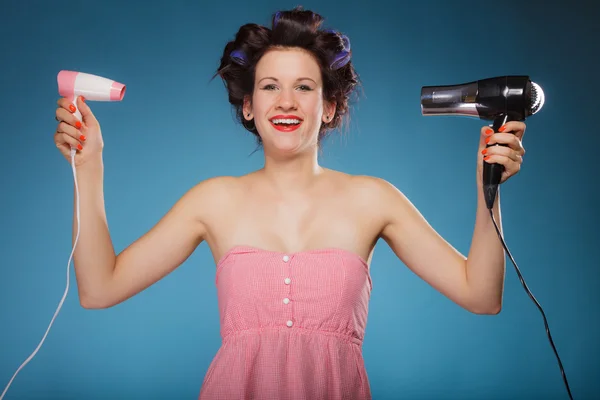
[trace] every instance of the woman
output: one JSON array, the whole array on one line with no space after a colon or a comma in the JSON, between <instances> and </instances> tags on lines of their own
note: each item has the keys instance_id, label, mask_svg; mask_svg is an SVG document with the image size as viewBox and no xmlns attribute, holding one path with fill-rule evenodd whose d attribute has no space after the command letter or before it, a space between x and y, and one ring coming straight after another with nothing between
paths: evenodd
<instances>
[{"instance_id":1,"label":"woman","mask_svg":"<svg viewBox=\"0 0 600 400\"><path fill-rule=\"evenodd\" d=\"M223 343L208 369L199 397L213 399L271 398L284 399L370 399L371 392L361 353L371 289L369 267L375 243L382 237L405 264L420 277L466 310L479 314L497 314L501 309L504 273L504 253L481 194L481 172L484 153L486 162L503 164L506 170L502 182L519 171L524 150L520 142L526 126L520 122L507 123L498 134L483 126L477 165L478 200L476 225L468 260L439 236L400 191L382 179L365 176L353 176L321 167L317 159L321 139L340 125L348 110L349 98L357 84L348 38L337 32L320 29L322 17L299 8L274 14L272 30L255 24L244 25L225 48L218 73L224 81L231 101L244 127L255 135L264 149L264 168L240 177L217 177L201 182L187 192L151 230L116 256L108 230L103 199L102 137L99 123L82 99L79 103L84 123L76 122L66 99L59 99L56 115L59 122L54 141L68 161L70 146L79 147L76 155L82 222L79 242L74 256L80 302L84 308L106 308L120 303L158 281L183 263L201 242L207 241L215 261ZM485 148L486 142L510 145ZM495 218L500 221L496 199Z\"/></svg>"}]
</instances>

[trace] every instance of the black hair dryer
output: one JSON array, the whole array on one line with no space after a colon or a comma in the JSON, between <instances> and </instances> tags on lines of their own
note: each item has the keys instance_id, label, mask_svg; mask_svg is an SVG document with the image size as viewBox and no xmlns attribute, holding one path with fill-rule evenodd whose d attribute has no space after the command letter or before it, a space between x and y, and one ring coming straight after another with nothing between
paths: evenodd
<instances>
[{"instance_id":1,"label":"black hair dryer","mask_svg":"<svg viewBox=\"0 0 600 400\"><path fill-rule=\"evenodd\" d=\"M492 128L495 133L505 123L511 121L523 121L528 117L538 112L543 106L545 99L543 91L539 85L531 81L528 76L500 76L456 85L436 86L424 86L421 90L421 110L423 116L454 115L470 117L493 121ZM483 189L487 207L491 210L494 203L504 166L500 164L483 162Z\"/></svg>"}]
</instances>

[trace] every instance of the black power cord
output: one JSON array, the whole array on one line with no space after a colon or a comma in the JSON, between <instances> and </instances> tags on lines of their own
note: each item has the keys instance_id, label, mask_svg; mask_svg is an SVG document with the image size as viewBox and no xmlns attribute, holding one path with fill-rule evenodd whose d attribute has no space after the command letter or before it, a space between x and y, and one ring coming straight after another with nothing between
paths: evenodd
<instances>
[{"instance_id":1,"label":"black power cord","mask_svg":"<svg viewBox=\"0 0 600 400\"><path fill-rule=\"evenodd\" d=\"M492 209L488 209L490 213L493 222L497 233L505 250L507 253L515 268L519 278L522 284L529 296L536 305L540 311L542 315L545 327L551 346L558 361L563 380L567 390L570 399L573 399L571 392L564 369L551 335L549 326L547 320L546 316L540 304L535 298L529 289L518 267L506 245L495 220Z\"/></svg>"}]
</instances>

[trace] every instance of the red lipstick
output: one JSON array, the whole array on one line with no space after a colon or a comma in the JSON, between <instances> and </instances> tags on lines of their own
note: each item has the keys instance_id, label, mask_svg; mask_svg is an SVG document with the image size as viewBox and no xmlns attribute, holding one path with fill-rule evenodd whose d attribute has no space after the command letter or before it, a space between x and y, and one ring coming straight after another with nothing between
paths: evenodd
<instances>
[{"instance_id":1,"label":"red lipstick","mask_svg":"<svg viewBox=\"0 0 600 400\"><path fill-rule=\"evenodd\" d=\"M290 132L294 131L299 128L303 121L301 118L294 115L276 115L269 120L272 126L279 131L284 132ZM275 124L273 120L285 120L283 119L296 120L300 123L282 124Z\"/></svg>"}]
</instances>

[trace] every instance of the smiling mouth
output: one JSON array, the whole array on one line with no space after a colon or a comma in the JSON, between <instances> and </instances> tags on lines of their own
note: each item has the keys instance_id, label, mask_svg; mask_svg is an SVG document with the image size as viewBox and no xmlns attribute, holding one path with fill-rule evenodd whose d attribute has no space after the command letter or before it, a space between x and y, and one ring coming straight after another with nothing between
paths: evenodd
<instances>
[{"instance_id":1,"label":"smiling mouth","mask_svg":"<svg viewBox=\"0 0 600 400\"><path fill-rule=\"evenodd\" d=\"M276 129L283 132L288 132L293 131L299 128L303 121L297 117L291 117L277 116L277 117L270 119L271 125Z\"/></svg>"}]
</instances>

